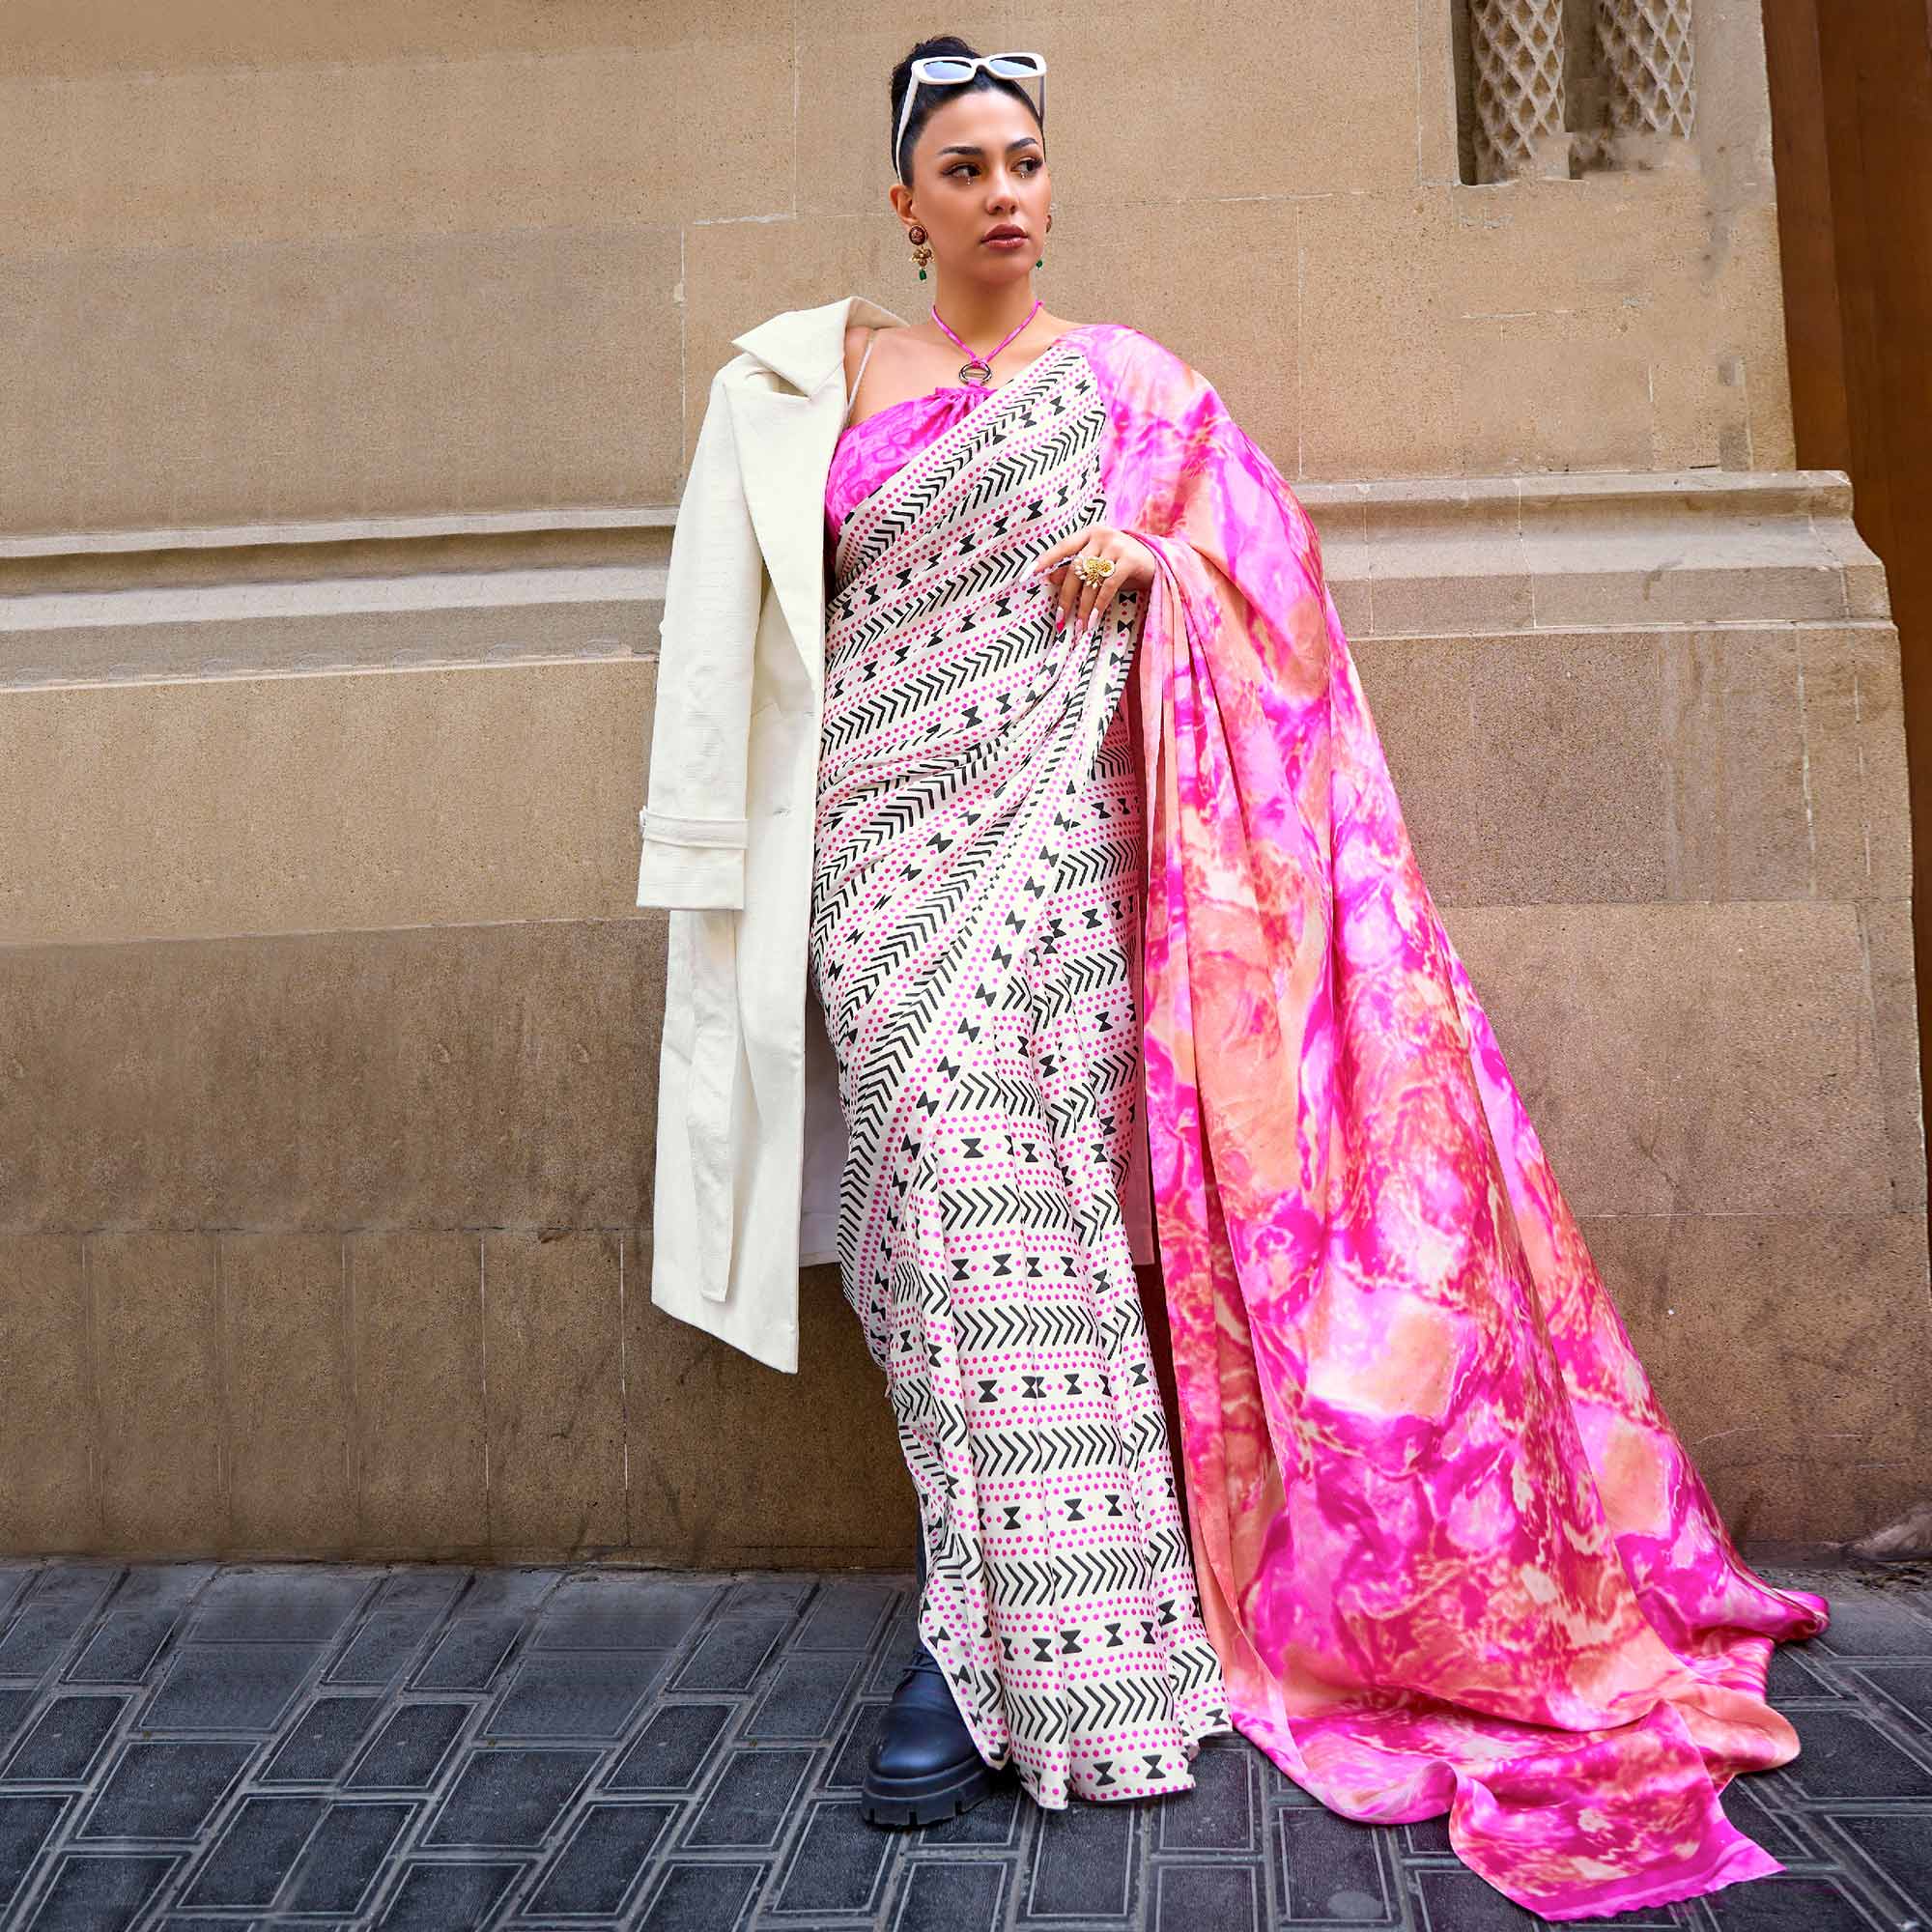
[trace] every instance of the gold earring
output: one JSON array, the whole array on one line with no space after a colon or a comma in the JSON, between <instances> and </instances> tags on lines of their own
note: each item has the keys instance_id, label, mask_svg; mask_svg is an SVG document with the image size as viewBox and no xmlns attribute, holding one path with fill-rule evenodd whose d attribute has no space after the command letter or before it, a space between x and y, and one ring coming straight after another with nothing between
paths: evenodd
<instances>
[{"instance_id":1,"label":"gold earring","mask_svg":"<svg viewBox=\"0 0 1932 1932\"><path fill-rule=\"evenodd\" d=\"M919 279L927 279L926 268L932 258L933 251L927 243L926 235L923 228L917 225L907 232L914 244L911 255L919 268Z\"/></svg>"}]
</instances>

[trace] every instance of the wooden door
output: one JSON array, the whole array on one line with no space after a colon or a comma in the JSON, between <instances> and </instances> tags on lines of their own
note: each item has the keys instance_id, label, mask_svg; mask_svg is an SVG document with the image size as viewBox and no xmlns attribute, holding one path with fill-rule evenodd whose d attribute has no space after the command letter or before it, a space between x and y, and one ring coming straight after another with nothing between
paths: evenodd
<instances>
[{"instance_id":1,"label":"wooden door","mask_svg":"<svg viewBox=\"0 0 1932 1932\"><path fill-rule=\"evenodd\" d=\"M1914 843L1913 886L1922 1094L1932 1092L1932 0L1763 0L1787 331L1799 465L1845 469L1852 478L1856 526L1885 566L1900 639Z\"/></svg>"}]
</instances>

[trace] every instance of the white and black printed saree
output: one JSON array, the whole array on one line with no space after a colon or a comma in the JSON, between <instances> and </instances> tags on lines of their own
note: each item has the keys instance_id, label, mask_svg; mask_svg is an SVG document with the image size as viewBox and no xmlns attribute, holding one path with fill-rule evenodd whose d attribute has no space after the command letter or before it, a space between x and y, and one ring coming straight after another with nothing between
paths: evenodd
<instances>
[{"instance_id":1,"label":"white and black printed saree","mask_svg":"<svg viewBox=\"0 0 1932 1932\"><path fill-rule=\"evenodd\" d=\"M1098 516L1104 404L1075 330L922 449L846 519L832 563L811 906L810 965L837 1056L848 1135L837 1235L841 1276L889 1391L922 1510L930 1565L920 1632L947 1672L982 1756L1016 1763L1025 1787L1044 1805L1187 1787L1197 1741L1229 1722L1219 1668L1203 1626L1119 1193L1139 1122L1135 965L1144 892L1143 817L1126 704L1136 606L1129 592L1090 635L1054 629L1051 591L1028 571L1047 547Z\"/></svg>"}]
</instances>

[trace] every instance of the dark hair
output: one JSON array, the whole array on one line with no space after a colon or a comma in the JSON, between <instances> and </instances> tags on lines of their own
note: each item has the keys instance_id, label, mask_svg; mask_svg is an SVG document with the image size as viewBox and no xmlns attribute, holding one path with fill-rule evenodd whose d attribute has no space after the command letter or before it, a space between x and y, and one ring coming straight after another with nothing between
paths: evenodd
<instances>
[{"instance_id":1,"label":"dark hair","mask_svg":"<svg viewBox=\"0 0 1932 1932\"><path fill-rule=\"evenodd\" d=\"M914 99L899 151L891 156L895 177L903 184L909 182L909 156L926 121L935 108L969 92L1000 89L1012 95L1026 105L1043 135L1043 124L1039 110L1019 81L998 76L981 68L965 83L938 86L921 85ZM890 142L898 126L905 89L911 81L911 61L933 54L976 58L979 50L957 36L941 36L921 41L894 67L890 86L888 132Z\"/></svg>"}]
</instances>

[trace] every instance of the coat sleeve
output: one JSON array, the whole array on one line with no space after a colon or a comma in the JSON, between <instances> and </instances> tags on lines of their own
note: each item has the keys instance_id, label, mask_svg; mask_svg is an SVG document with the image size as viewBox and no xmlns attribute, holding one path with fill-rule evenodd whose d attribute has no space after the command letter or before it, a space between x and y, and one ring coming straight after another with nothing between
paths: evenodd
<instances>
[{"instance_id":1,"label":"coat sleeve","mask_svg":"<svg viewBox=\"0 0 1932 1932\"><path fill-rule=\"evenodd\" d=\"M752 687L764 570L744 493L722 370L713 383L674 529L665 601L645 806L639 815L641 841L637 905L666 908L743 909L747 820L747 781Z\"/></svg>"}]
</instances>

